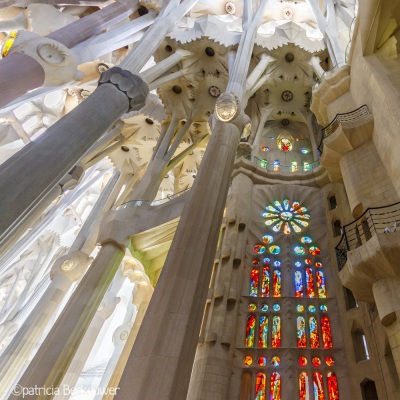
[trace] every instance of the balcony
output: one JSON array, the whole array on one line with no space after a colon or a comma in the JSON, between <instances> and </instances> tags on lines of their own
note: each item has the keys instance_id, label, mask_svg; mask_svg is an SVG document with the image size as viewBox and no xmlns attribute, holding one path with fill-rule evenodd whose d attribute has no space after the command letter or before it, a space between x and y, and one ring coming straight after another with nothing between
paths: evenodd
<instances>
[{"instance_id":1,"label":"balcony","mask_svg":"<svg viewBox=\"0 0 400 400\"><path fill-rule=\"evenodd\" d=\"M386 280L393 281L396 277L400 277L400 202L388 206L369 208L356 220L343 227L343 234L339 243L336 247L336 253L339 270L339 276L342 284L351 290L358 301L376 302L373 289L379 281Z\"/></svg>"},{"instance_id":2,"label":"balcony","mask_svg":"<svg viewBox=\"0 0 400 400\"><path fill-rule=\"evenodd\" d=\"M400 232L400 202L399 202L383 207L372 207L367 209L362 215L352 222L344 226L341 239L335 249L339 271L343 269L348 259L348 252L352 251L359 248L368 242L377 235L392 235L395 233Z\"/></svg>"}]
</instances>

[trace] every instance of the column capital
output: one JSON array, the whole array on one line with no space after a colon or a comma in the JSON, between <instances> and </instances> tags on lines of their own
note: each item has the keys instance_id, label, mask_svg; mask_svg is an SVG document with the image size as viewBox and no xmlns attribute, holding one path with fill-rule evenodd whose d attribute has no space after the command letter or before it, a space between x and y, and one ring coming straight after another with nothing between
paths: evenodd
<instances>
[{"instance_id":1,"label":"column capital","mask_svg":"<svg viewBox=\"0 0 400 400\"><path fill-rule=\"evenodd\" d=\"M18 31L14 40L7 54L22 53L38 62L44 71L45 77L43 85L48 87L61 85L73 80L82 78L82 72L77 70L78 63L71 50L62 44L50 38L41 36L32 32L24 31Z\"/></svg>"},{"instance_id":2,"label":"column capital","mask_svg":"<svg viewBox=\"0 0 400 400\"><path fill-rule=\"evenodd\" d=\"M77 251L63 256L56 260L51 270L51 279L53 280L55 276L60 275L64 276L71 280L71 281L75 281L81 278L85 272L89 264L92 259L85 253L81 251Z\"/></svg>"},{"instance_id":3,"label":"column capital","mask_svg":"<svg viewBox=\"0 0 400 400\"><path fill-rule=\"evenodd\" d=\"M112 67L101 74L99 81L98 86L108 83L113 85L127 96L129 101L129 106L127 112L134 110L138 110L144 106L146 98L149 92L149 88L146 82L141 77L119 67Z\"/></svg>"}]
</instances>

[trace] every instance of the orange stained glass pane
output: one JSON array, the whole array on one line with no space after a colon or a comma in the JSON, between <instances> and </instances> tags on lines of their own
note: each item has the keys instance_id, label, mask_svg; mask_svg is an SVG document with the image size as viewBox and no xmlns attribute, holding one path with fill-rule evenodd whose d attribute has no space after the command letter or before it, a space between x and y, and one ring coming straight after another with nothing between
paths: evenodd
<instances>
[{"instance_id":1,"label":"orange stained glass pane","mask_svg":"<svg viewBox=\"0 0 400 400\"><path fill-rule=\"evenodd\" d=\"M256 400L266 400L266 374L262 373L258 373L256 377L256 385L255 389L256 393Z\"/></svg>"},{"instance_id":2,"label":"orange stained glass pane","mask_svg":"<svg viewBox=\"0 0 400 400\"><path fill-rule=\"evenodd\" d=\"M280 374L276 372L271 373L270 384L270 400L281 400L281 381Z\"/></svg>"}]
</instances>

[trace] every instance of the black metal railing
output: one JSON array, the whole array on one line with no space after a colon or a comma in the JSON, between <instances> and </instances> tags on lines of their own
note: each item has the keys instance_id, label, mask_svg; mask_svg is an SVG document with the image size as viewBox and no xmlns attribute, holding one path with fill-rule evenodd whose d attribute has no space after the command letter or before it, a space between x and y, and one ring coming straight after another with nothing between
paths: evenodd
<instances>
[{"instance_id":1,"label":"black metal railing","mask_svg":"<svg viewBox=\"0 0 400 400\"><path fill-rule=\"evenodd\" d=\"M342 227L342 236L337 246L335 247L339 271L343 268L347 260L347 252L355 249L361 246L378 233L385 233L390 234L400 229L400 202L398 202L393 204L381 207L374 207L368 208L359 218Z\"/></svg>"}]
</instances>

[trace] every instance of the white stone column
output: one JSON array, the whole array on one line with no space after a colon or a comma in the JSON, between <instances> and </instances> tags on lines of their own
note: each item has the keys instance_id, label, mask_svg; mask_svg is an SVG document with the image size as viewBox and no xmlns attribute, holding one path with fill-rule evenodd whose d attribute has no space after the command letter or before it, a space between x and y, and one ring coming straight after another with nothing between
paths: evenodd
<instances>
[{"instance_id":1,"label":"white stone column","mask_svg":"<svg viewBox=\"0 0 400 400\"><path fill-rule=\"evenodd\" d=\"M120 300L116 295L114 290L112 291L108 291L104 297L95 315L92 320L88 329L83 339L80 344L76 353L60 386L62 388L67 387L72 390L75 387L81 373L92 350L94 344L105 322L113 313ZM66 400L70 398L68 391L62 391L59 395L54 396L54 400Z\"/></svg>"},{"instance_id":2,"label":"white stone column","mask_svg":"<svg viewBox=\"0 0 400 400\"><path fill-rule=\"evenodd\" d=\"M323 69L320 64L320 58L316 56L312 56L310 61L311 65L312 66L314 71L318 77L319 78L321 78L325 71Z\"/></svg>"},{"instance_id":3,"label":"white stone column","mask_svg":"<svg viewBox=\"0 0 400 400\"><path fill-rule=\"evenodd\" d=\"M152 287L141 263L136 260L128 260L123 267L124 273L131 282L135 284L132 294L132 301L127 308L125 318L123 324L116 329L113 336L114 350L113 354L108 363L99 386L104 392L109 394L95 396L95 400L113 399L112 390L105 391L106 387L113 388L117 388L126 363L145 313L153 291Z\"/></svg>"},{"instance_id":4,"label":"white stone column","mask_svg":"<svg viewBox=\"0 0 400 400\"><path fill-rule=\"evenodd\" d=\"M9 392L13 383L20 373L22 368L32 355L32 350L39 340L48 323L58 308L62 300L74 282L82 276L87 266L87 256L80 253L75 253L59 260L54 266L52 272L52 281L35 308L31 313L4 352L0 358L0 369L3 373L0 377L0 397L5 399Z\"/></svg>"},{"instance_id":5,"label":"white stone column","mask_svg":"<svg viewBox=\"0 0 400 400\"><path fill-rule=\"evenodd\" d=\"M186 399L192 366L205 304L218 237L236 151L244 125L248 120L241 113L241 101L245 92L245 84L255 39L255 34L262 17L266 1L262 1L254 19L248 10L246 21L233 68L230 74L226 95L230 100L231 109L235 107L235 95L239 102L237 113L232 115L231 122L224 123L214 118L213 132L195 181L190 192L162 272L141 328L120 382L120 389L114 399L121 400L140 400L153 398L181 400ZM158 377L157 384L148 385L154 376ZM251 2L246 2L247 9L251 8ZM222 93L220 100L224 98Z\"/></svg>"}]
</instances>

